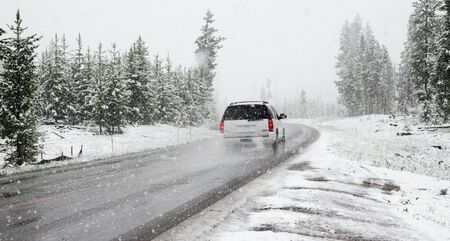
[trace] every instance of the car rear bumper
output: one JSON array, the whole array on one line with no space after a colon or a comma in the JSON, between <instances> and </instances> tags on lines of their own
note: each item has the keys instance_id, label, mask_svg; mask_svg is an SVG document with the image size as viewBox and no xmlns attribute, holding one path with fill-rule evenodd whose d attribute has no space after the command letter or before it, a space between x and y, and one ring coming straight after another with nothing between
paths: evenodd
<instances>
[{"instance_id":1,"label":"car rear bumper","mask_svg":"<svg viewBox=\"0 0 450 241\"><path fill-rule=\"evenodd\" d=\"M254 143L271 144L276 141L276 139L275 135L270 135L266 136L256 136L258 137L252 136L246 136L234 137L230 137L224 136L224 141L226 144L249 143Z\"/></svg>"}]
</instances>

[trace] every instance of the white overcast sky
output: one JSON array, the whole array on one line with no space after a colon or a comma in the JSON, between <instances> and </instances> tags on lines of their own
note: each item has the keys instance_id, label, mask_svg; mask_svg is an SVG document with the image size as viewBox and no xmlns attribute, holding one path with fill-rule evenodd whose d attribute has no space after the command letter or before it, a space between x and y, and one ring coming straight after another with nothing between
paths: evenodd
<instances>
[{"instance_id":1,"label":"white overcast sky","mask_svg":"<svg viewBox=\"0 0 450 241\"><path fill-rule=\"evenodd\" d=\"M106 47L115 42L120 49L127 49L134 40L140 35L144 38L152 55L156 53L165 57L168 53L175 64L195 65L194 53L195 48L194 41L200 32L206 10L210 8L215 15L216 25L221 35L227 38L223 44L224 48L219 52L217 80L219 99L223 101L258 99L260 87L270 78L274 83L277 101L282 102L284 98L292 98L301 89L305 89L309 96L322 98L327 101L335 101L337 94L334 83L336 76L334 66L338 49L340 30L345 20L352 20L356 14L360 15L364 23L369 22L378 40L389 49L394 62L398 64L405 39L408 17L412 10L412 0L249 0L224 0L220 1L202 0L129 0L125 1L117 0L0 0L0 26L4 27L13 22L16 9L20 9L24 20L24 24L29 27L29 31L44 36L40 44L44 47L55 33L65 33L72 47L77 34L81 32L85 45L95 48L100 40Z\"/></svg>"}]
</instances>

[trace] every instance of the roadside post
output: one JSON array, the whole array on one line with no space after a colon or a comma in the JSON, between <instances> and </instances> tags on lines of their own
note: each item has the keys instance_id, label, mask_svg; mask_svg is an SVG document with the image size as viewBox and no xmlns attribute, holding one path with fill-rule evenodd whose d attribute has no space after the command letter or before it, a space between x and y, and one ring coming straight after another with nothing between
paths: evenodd
<instances>
[{"instance_id":1,"label":"roadside post","mask_svg":"<svg viewBox=\"0 0 450 241\"><path fill-rule=\"evenodd\" d=\"M113 156L115 154L114 151L114 147L113 134L110 135L111 139L111 144L112 152Z\"/></svg>"}]
</instances>

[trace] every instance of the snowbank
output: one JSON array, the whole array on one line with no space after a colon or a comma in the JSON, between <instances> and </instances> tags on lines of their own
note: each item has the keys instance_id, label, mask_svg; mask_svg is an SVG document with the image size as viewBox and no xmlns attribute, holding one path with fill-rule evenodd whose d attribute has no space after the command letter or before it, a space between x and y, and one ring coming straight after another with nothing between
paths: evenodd
<instances>
[{"instance_id":1,"label":"snowbank","mask_svg":"<svg viewBox=\"0 0 450 241\"><path fill-rule=\"evenodd\" d=\"M392 118L386 115L370 115L365 116L325 122L318 125L320 129L328 131L339 140L333 144L339 155L366 164L384 167L397 170L406 170L416 173L450 180L450 128L436 128L425 126L412 117L400 117Z\"/></svg>"},{"instance_id":2,"label":"snowbank","mask_svg":"<svg viewBox=\"0 0 450 241\"><path fill-rule=\"evenodd\" d=\"M63 155L75 158L75 159L40 165L32 165L26 164L21 167L6 167L0 171L0 175L9 174L46 168L65 165L78 162L83 162L120 155L173 146L197 141L207 138L211 138L218 135L216 131L213 131L203 127L179 128L168 125L140 126L129 126L124 129L124 134L111 136L107 135L97 135L83 127L43 125L37 129L42 135L40 139L40 144L42 147L42 155L43 159L51 159ZM78 158L81 148L82 145L82 155ZM0 154L0 161L4 155ZM39 156L38 161L42 158Z\"/></svg>"}]
</instances>

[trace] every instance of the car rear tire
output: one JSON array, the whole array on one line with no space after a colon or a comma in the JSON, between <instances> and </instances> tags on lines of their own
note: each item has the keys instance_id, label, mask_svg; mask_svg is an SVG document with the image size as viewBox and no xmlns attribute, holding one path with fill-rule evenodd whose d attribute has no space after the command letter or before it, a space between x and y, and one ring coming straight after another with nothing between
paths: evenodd
<instances>
[{"instance_id":1,"label":"car rear tire","mask_svg":"<svg viewBox=\"0 0 450 241\"><path fill-rule=\"evenodd\" d=\"M278 143L279 141L279 131L280 130L276 129L276 136L275 143Z\"/></svg>"}]
</instances>

